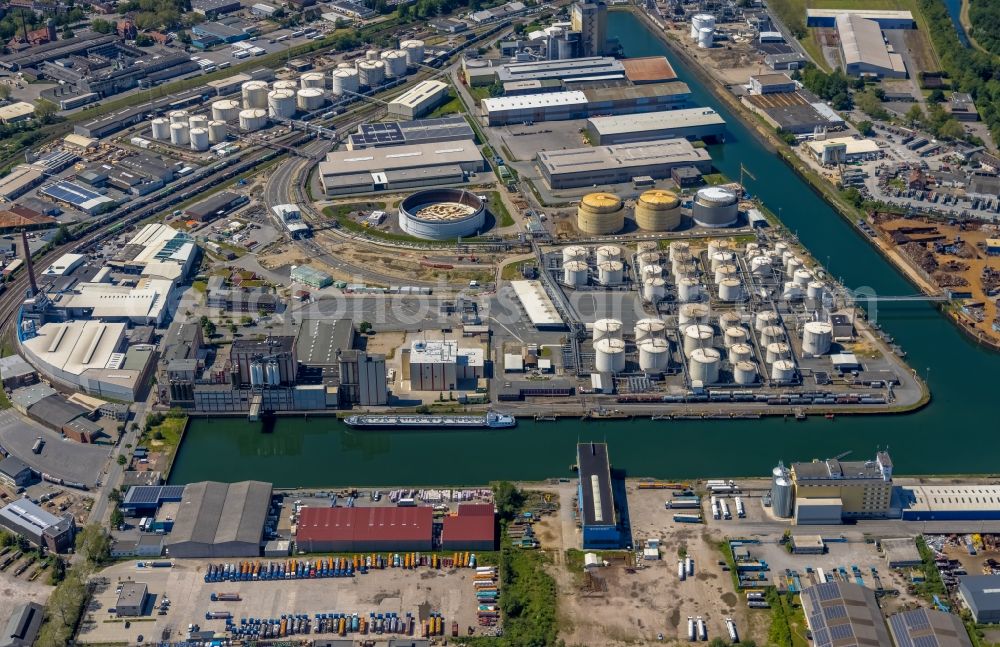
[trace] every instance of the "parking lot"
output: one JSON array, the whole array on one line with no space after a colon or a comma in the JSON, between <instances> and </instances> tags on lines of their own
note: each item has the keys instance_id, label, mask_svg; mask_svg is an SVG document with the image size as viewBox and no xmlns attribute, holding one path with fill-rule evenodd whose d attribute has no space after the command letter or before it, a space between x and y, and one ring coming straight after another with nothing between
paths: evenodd
<instances>
[{"instance_id":1,"label":"parking lot","mask_svg":"<svg viewBox=\"0 0 1000 647\"><path fill-rule=\"evenodd\" d=\"M81 483L91 487L97 483L110 454L109 446L85 444L66 439L56 432L22 416L12 409L0 412L0 444L9 452L37 471L53 475L65 480ZM31 449L39 435L45 441L40 454L34 454Z\"/></svg>"},{"instance_id":2,"label":"parking lot","mask_svg":"<svg viewBox=\"0 0 1000 647\"><path fill-rule=\"evenodd\" d=\"M158 640L178 640L187 634L189 624L199 624L202 630L224 631L225 620L205 620L208 611L229 611L238 625L241 618L280 618L282 614L305 614L312 619L316 613L376 614L395 613L402 617L409 612L420 622L434 613L442 614L446 633L450 633L452 621L457 621L463 636L469 626L476 626L476 601L472 583L475 569L387 569L347 578L274 581L204 583L208 560L176 560L173 568L138 568L135 561L121 562L99 573L109 582L98 590L88 607L79 640L86 644L135 641L138 635ZM137 618L118 618L108 611L117 604L116 585L129 579L147 584L151 600L146 604L147 615ZM238 593L242 599L235 602L210 602L212 593ZM164 596L170 600L169 611L161 616L157 610Z\"/></svg>"}]
</instances>

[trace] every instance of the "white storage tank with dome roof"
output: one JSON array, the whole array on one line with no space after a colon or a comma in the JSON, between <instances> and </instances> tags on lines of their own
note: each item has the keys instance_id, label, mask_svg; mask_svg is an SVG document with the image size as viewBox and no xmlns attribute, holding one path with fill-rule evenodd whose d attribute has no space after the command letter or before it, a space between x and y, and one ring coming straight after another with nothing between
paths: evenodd
<instances>
[{"instance_id":1,"label":"white storage tank with dome roof","mask_svg":"<svg viewBox=\"0 0 1000 647\"><path fill-rule=\"evenodd\" d=\"M744 386L755 384L757 381L758 374L756 366L752 361L741 361L734 364L733 371L734 377L734 381L737 385Z\"/></svg>"},{"instance_id":2,"label":"white storage tank with dome roof","mask_svg":"<svg viewBox=\"0 0 1000 647\"><path fill-rule=\"evenodd\" d=\"M303 88L298 91L296 103L299 110L306 112L312 112L321 109L325 103L323 92L320 88Z\"/></svg>"},{"instance_id":3,"label":"white storage tank with dome roof","mask_svg":"<svg viewBox=\"0 0 1000 647\"><path fill-rule=\"evenodd\" d=\"M213 102L211 107L213 120L222 121L229 123L237 123L239 118L239 114L241 110L241 105L237 100L224 99Z\"/></svg>"},{"instance_id":4,"label":"white storage tank with dome roof","mask_svg":"<svg viewBox=\"0 0 1000 647\"><path fill-rule=\"evenodd\" d=\"M736 223L738 216L738 198L735 192L727 188L716 186L710 186L698 190L692 205L691 215L698 226L715 228L728 227Z\"/></svg>"},{"instance_id":5,"label":"white storage tank with dome roof","mask_svg":"<svg viewBox=\"0 0 1000 647\"><path fill-rule=\"evenodd\" d=\"M832 325L824 321L812 321L805 324L803 330L803 353L812 356L820 356L829 353L832 343Z\"/></svg>"},{"instance_id":6,"label":"white storage tank with dome roof","mask_svg":"<svg viewBox=\"0 0 1000 647\"><path fill-rule=\"evenodd\" d=\"M609 260L598 263L597 267L598 271L598 283L603 286L613 286L620 285L623 279L624 269L623 263L617 260Z\"/></svg>"},{"instance_id":7,"label":"white storage tank with dome roof","mask_svg":"<svg viewBox=\"0 0 1000 647\"><path fill-rule=\"evenodd\" d=\"M228 137L228 127L225 121L214 120L209 122L208 127L209 141L214 144L226 141Z\"/></svg>"},{"instance_id":8,"label":"white storage tank with dome roof","mask_svg":"<svg viewBox=\"0 0 1000 647\"><path fill-rule=\"evenodd\" d=\"M415 67L423 63L425 54L425 41L416 39L405 40L400 43L400 49L406 53L407 64L411 67Z\"/></svg>"},{"instance_id":9,"label":"white storage tank with dome roof","mask_svg":"<svg viewBox=\"0 0 1000 647\"><path fill-rule=\"evenodd\" d=\"M643 318L636 322L634 329L634 333L637 343L646 339L653 338L661 338L665 337L666 329L666 324L663 320L656 318Z\"/></svg>"},{"instance_id":10,"label":"white storage tank with dome roof","mask_svg":"<svg viewBox=\"0 0 1000 647\"><path fill-rule=\"evenodd\" d=\"M588 279L588 267L586 263L582 261L573 260L563 264L563 279L565 284L574 287L581 287L587 285Z\"/></svg>"},{"instance_id":11,"label":"white storage tank with dome roof","mask_svg":"<svg viewBox=\"0 0 1000 647\"><path fill-rule=\"evenodd\" d=\"M152 131L152 135L155 140L165 141L170 138L170 123L168 119L164 118L154 118L151 123Z\"/></svg>"},{"instance_id":12,"label":"white storage tank with dome roof","mask_svg":"<svg viewBox=\"0 0 1000 647\"><path fill-rule=\"evenodd\" d=\"M325 76L323 72L307 72L300 77L300 89L311 88L317 88L321 90L325 89Z\"/></svg>"},{"instance_id":13,"label":"white storage tank with dome roof","mask_svg":"<svg viewBox=\"0 0 1000 647\"><path fill-rule=\"evenodd\" d=\"M624 371L626 365L625 348L625 343L620 339L608 337L595 341L593 345L595 353L595 369L600 373L620 373Z\"/></svg>"},{"instance_id":14,"label":"white storage tank with dome roof","mask_svg":"<svg viewBox=\"0 0 1000 647\"><path fill-rule=\"evenodd\" d=\"M240 129L245 131L252 132L260 130L266 127L268 122L267 110L262 108L256 109L246 109L241 111L239 115L239 121Z\"/></svg>"},{"instance_id":15,"label":"white storage tank with dome roof","mask_svg":"<svg viewBox=\"0 0 1000 647\"><path fill-rule=\"evenodd\" d=\"M360 87L359 74L358 70L353 68L343 68L335 70L332 74L332 94L339 96L343 95L346 93L357 93Z\"/></svg>"},{"instance_id":16,"label":"white storage tank with dome roof","mask_svg":"<svg viewBox=\"0 0 1000 647\"><path fill-rule=\"evenodd\" d=\"M607 338L615 338L620 337L623 326L622 321L615 319L606 318L595 321L593 326L592 335L593 340L596 341Z\"/></svg>"},{"instance_id":17,"label":"white storage tank with dome roof","mask_svg":"<svg viewBox=\"0 0 1000 647\"><path fill-rule=\"evenodd\" d=\"M267 105L267 95L269 88L266 82L258 80L253 80L242 83L241 90L242 100L244 109L266 109Z\"/></svg>"},{"instance_id":18,"label":"white storage tank with dome roof","mask_svg":"<svg viewBox=\"0 0 1000 647\"><path fill-rule=\"evenodd\" d=\"M665 297L666 293L666 282L663 278L657 277L648 277L643 279L642 286L642 296L645 301L652 303L657 302Z\"/></svg>"},{"instance_id":19,"label":"white storage tank with dome roof","mask_svg":"<svg viewBox=\"0 0 1000 647\"><path fill-rule=\"evenodd\" d=\"M171 144L178 146L189 145L189 126L185 123L172 123L170 126L170 138Z\"/></svg>"},{"instance_id":20,"label":"white storage tank with dome roof","mask_svg":"<svg viewBox=\"0 0 1000 647\"><path fill-rule=\"evenodd\" d=\"M657 337L645 339L638 343L639 357L639 366L642 371L648 373L662 373L669 365L670 348L669 344L665 339Z\"/></svg>"},{"instance_id":21,"label":"white storage tank with dome roof","mask_svg":"<svg viewBox=\"0 0 1000 647\"><path fill-rule=\"evenodd\" d=\"M191 128L189 132L190 145L193 150L201 152L208 150L210 144L209 139L209 134L207 128Z\"/></svg>"},{"instance_id":22,"label":"white storage tank with dome roof","mask_svg":"<svg viewBox=\"0 0 1000 647\"><path fill-rule=\"evenodd\" d=\"M691 324L683 328L683 348L686 355L690 356L695 349L708 348L712 346L714 338L714 332L711 326L703 324Z\"/></svg>"},{"instance_id":23,"label":"white storage tank with dome roof","mask_svg":"<svg viewBox=\"0 0 1000 647\"><path fill-rule=\"evenodd\" d=\"M719 351L713 348L697 348L691 354L688 359L688 371L690 380L700 382L704 385L718 383L721 358Z\"/></svg>"},{"instance_id":24,"label":"white storage tank with dome roof","mask_svg":"<svg viewBox=\"0 0 1000 647\"><path fill-rule=\"evenodd\" d=\"M268 109L270 118L289 118L293 117L296 111L296 96L294 91L286 89L271 90L268 95Z\"/></svg>"}]
</instances>

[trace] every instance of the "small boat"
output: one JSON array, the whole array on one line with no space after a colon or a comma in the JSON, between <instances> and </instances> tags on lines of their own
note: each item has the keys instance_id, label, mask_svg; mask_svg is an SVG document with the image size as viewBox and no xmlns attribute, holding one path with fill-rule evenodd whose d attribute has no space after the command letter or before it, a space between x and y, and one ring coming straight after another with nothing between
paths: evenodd
<instances>
[{"instance_id":1,"label":"small boat","mask_svg":"<svg viewBox=\"0 0 1000 647\"><path fill-rule=\"evenodd\" d=\"M833 413L827 413L825 416L826 419L831 420L831 421L835 419L835 414Z\"/></svg>"}]
</instances>

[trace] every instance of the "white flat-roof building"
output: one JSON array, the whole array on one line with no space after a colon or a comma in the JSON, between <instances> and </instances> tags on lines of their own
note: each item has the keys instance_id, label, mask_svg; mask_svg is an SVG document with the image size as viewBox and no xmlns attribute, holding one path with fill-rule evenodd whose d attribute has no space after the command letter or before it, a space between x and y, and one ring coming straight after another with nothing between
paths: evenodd
<instances>
[{"instance_id":1,"label":"white flat-roof building","mask_svg":"<svg viewBox=\"0 0 1000 647\"><path fill-rule=\"evenodd\" d=\"M86 255L78 254L68 253L63 255L58 259L42 273L46 276L63 276L69 274L83 263L86 258Z\"/></svg>"},{"instance_id":2,"label":"white flat-roof building","mask_svg":"<svg viewBox=\"0 0 1000 647\"><path fill-rule=\"evenodd\" d=\"M145 277L168 279L176 283L184 280L197 260L197 246L187 234L162 223L152 223L145 226L107 263L119 271L135 274Z\"/></svg>"},{"instance_id":3,"label":"white flat-roof building","mask_svg":"<svg viewBox=\"0 0 1000 647\"><path fill-rule=\"evenodd\" d=\"M856 139L852 137L841 137L819 140L813 140L806 143L811 153L823 164L828 165L852 162L867 157L881 155L881 150L876 142L871 139Z\"/></svg>"},{"instance_id":4,"label":"white flat-roof building","mask_svg":"<svg viewBox=\"0 0 1000 647\"><path fill-rule=\"evenodd\" d=\"M749 81L750 93L758 95L774 93L795 92L798 88L796 82L790 78L787 74L781 73L770 73L772 74L751 75Z\"/></svg>"},{"instance_id":5,"label":"white flat-roof building","mask_svg":"<svg viewBox=\"0 0 1000 647\"><path fill-rule=\"evenodd\" d=\"M725 130L725 121L714 109L706 107L688 109L670 110L623 116L590 117L586 125L593 145L619 144L676 138L701 139L722 137Z\"/></svg>"},{"instance_id":6,"label":"white flat-roof building","mask_svg":"<svg viewBox=\"0 0 1000 647\"><path fill-rule=\"evenodd\" d=\"M439 391L459 389L459 382L465 380L476 380L484 376L484 354L481 348L460 348L455 340L415 340L408 351L409 360L406 365L409 371L410 389L416 391Z\"/></svg>"},{"instance_id":7,"label":"white flat-roof building","mask_svg":"<svg viewBox=\"0 0 1000 647\"><path fill-rule=\"evenodd\" d=\"M426 80L419 83L402 94L391 100L388 105L388 114L390 118L407 119L411 120L424 116L444 100L449 94L448 84L435 80Z\"/></svg>"},{"instance_id":8,"label":"white flat-roof building","mask_svg":"<svg viewBox=\"0 0 1000 647\"><path fill-rule=\"evenodd\" d=\"M513 81L553 79L565 80L602 80L621 79L625 77L625 68L621 61L611 57L592 56L578 58L507 63L499 66L496 71L496 79L502 83Z\"/></svg>"},{"instance_id":9,"label":"white flat-roof building","mask_svg":"<svg viewBox=\"0 0 1000 647\"><path fill-rule=\"evenodd\" d=\"M1000 486L983 484L984 485L927 485L903 486L899 488L899 496L902 508L902 519L920 521L957 521L996 520L1000 519Z\"/></svg>"},{"instance_id":10,"label":"white flat-roof building","mask_svg":"<svg viewBox=\"0 0 1000 647\"><path fill-rule=\"evenodd\" d=\"M539 281L529 280L517 280L509 282L533 326L539 329L560 329L565 328L565 324L558 311Z\"/></svg>"},{"instance_id":11,"label":"white flat-roof building","mask_svg":"<svg viewBox=\"0 0 1000 647\"><path fill-rule=\"evenodd\" d=\"M552 121L586 118L588 112L588 98L582 91L570 91L566 92L551 92L528 95L507 96L481 99L482 113L491 127L513 123Z\"/></svg>"},{"instance_id":12,"label":"white flat-roof building","mask_svg":"<svg viewBox=\"0 0 1000 647\"><path fill-rule=\"evenodd\" d=\"M906 78L907 72L901 55L891 50L882 34L882 29L876 21L867 19L857 15L844 13L836 16L835 23L839 37L841 53L846 73L850 75L874 75L879 77Z\"/></svg>"},{"instance_id":13,"label":"white flat-roof building","mask_svg":"<svg viewBox=\"0 0 1000 647\"><path fill-rule=\"evenodd\" d=\"M83 283L75 287L72 293L57 295L53 298L53 308L65 311L67 318L85 318L98 319L105 322L118 322L145 325L161 325L168 314L167 307L173 292L174 284L170 279L141 279L136 286L115 285L110 283Z\"/></svg>"},{"instance_id":14,"label":"white flat-roof building","mask_svg":"<svg viewBox=\"0 0 1000 647\"><path fill-rule=\"evenodd\" d=\"M874 21L883 29L913 29L916 25L911 11L895 10L838 9L829 9L807 8L807 26L831 28L835 26L836 19L842 15L851 15Z\"/></svg>"}]
</instances>

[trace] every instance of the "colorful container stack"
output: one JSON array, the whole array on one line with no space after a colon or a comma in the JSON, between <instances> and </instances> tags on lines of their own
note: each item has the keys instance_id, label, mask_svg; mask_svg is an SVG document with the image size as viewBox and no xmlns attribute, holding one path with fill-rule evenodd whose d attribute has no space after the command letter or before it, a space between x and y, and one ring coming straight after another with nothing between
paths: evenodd
<instances>
[{"instance_id":1,"label":"colorful container stack","mask_svg":"<svg viewBox=\"0 0 1000 647\"><path fill-rule=\"evenodd\" d=\"M475 593L478 605L477 611L478 625L489 627L498 625L500 615L498 603L499 591L497 575L495 567L477 567L474 582Z\"/></svg>"}]
</instances>

